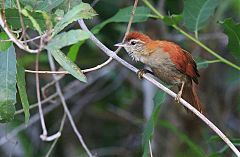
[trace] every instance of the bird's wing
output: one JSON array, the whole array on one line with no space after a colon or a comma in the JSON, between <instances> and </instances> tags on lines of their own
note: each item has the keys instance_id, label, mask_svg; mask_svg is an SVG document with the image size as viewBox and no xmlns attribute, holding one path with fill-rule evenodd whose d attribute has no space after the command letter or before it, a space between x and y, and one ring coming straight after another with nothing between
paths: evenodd
<instances>
[{"instance_id":1,"label":"bird's wing","mask_svg":"<svg viewBox=\"0 0 240 157\"><path fill-rule=\"evenodd\" d=\"M161 47L165 52L169 53L169 55L171 59L176 66L176 67L178 70L192 78L193 81L197 84L198 84L198 77L200 76L197 69L197 66L190 53L185 50L184 50L179 46L176 44L172 42L165 41L161 41Z\"/></svg>"}]
</instances>

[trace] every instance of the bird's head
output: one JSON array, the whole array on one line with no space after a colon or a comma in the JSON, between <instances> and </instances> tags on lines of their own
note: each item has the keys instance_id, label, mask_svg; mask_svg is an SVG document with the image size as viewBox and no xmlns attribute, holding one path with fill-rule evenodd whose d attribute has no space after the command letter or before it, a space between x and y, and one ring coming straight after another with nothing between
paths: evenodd
<instances>
[{"instance_id":1,"label":"bird's head","mask_svg":"<svg viewBox=\"0 0 240 157\"><path fill-rule=\"evenodd\" d=\"M130 32L127 36L125 42L121 43L115 44L115 46L122 47L126 50L129 55L135 60L138 61L140 56L145 55L146 55L146 44L152 40L148 37L148 36L138 32Z\"/></svg>"}]
</instances>

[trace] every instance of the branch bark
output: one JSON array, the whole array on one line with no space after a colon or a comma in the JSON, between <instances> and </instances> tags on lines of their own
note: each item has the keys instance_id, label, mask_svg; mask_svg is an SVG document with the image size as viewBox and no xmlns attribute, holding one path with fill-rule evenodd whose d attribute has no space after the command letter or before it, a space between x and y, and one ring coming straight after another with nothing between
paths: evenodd
<instances>
[{"instance_id":1,"label":"branch bark","mask_svg":"<svg viewBox=\"0 0 240 157\"><path fill-rule=\"evenodd\" d=\"M183 99L181 97L180 101L182 105L183 105L191 111L205 123L220 137L221 137L223 141L227 144L238 157L240 157L240 153L236 147L233 144L226 136L227 135L223 134L221 130L219 129L209 120L202 114L191 105ZM88 31L90 34L90 38L94 44L98 46L105 54L111 57L124 66L130 70L136 73L138 72L138 69L124 60L122 59L115 53L109 49L96 38L89 30L85 24L83 20L78 20L78 22L80 26L83 30ZM176 93L175 93L157 81L155 79L151 78L149 74L144 74L143 77L144 78L171 96L175 98L176 97Z\"/></svg>"}]
</instances>

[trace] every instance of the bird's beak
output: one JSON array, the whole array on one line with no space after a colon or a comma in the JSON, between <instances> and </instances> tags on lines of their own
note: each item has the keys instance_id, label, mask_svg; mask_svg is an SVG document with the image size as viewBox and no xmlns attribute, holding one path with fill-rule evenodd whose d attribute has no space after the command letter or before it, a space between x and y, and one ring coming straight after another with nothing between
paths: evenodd
<instances>
[{"instance_id":1,"label":"bird's beak","mask_svg":"<svg viewBox=\"0 0 240 157\"><path fill-rule=\"evenodd\" d=\"M124 47L126 45L123 43L118 43L113 46L120 47Z\"/></svg>"}]
</instances>

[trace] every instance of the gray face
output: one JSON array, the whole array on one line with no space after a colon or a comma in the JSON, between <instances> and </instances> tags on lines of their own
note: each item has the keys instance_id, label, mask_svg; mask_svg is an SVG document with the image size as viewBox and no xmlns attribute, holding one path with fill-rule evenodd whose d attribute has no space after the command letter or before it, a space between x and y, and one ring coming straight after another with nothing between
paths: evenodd
<instances>
[{"instance_id":1,"label":"gray face","mask_svg":"<svg viewBox=\"0 0 240 157\"><path fill-rule=\"evenodd\" d=\"M125 49L128 53L134 60L138 60L137 58L139 57L136 57L144 53L144 42L138 39L132 39L128 41L127 40L124 44L124 47Z\"/></svg>"}]
</instances>

